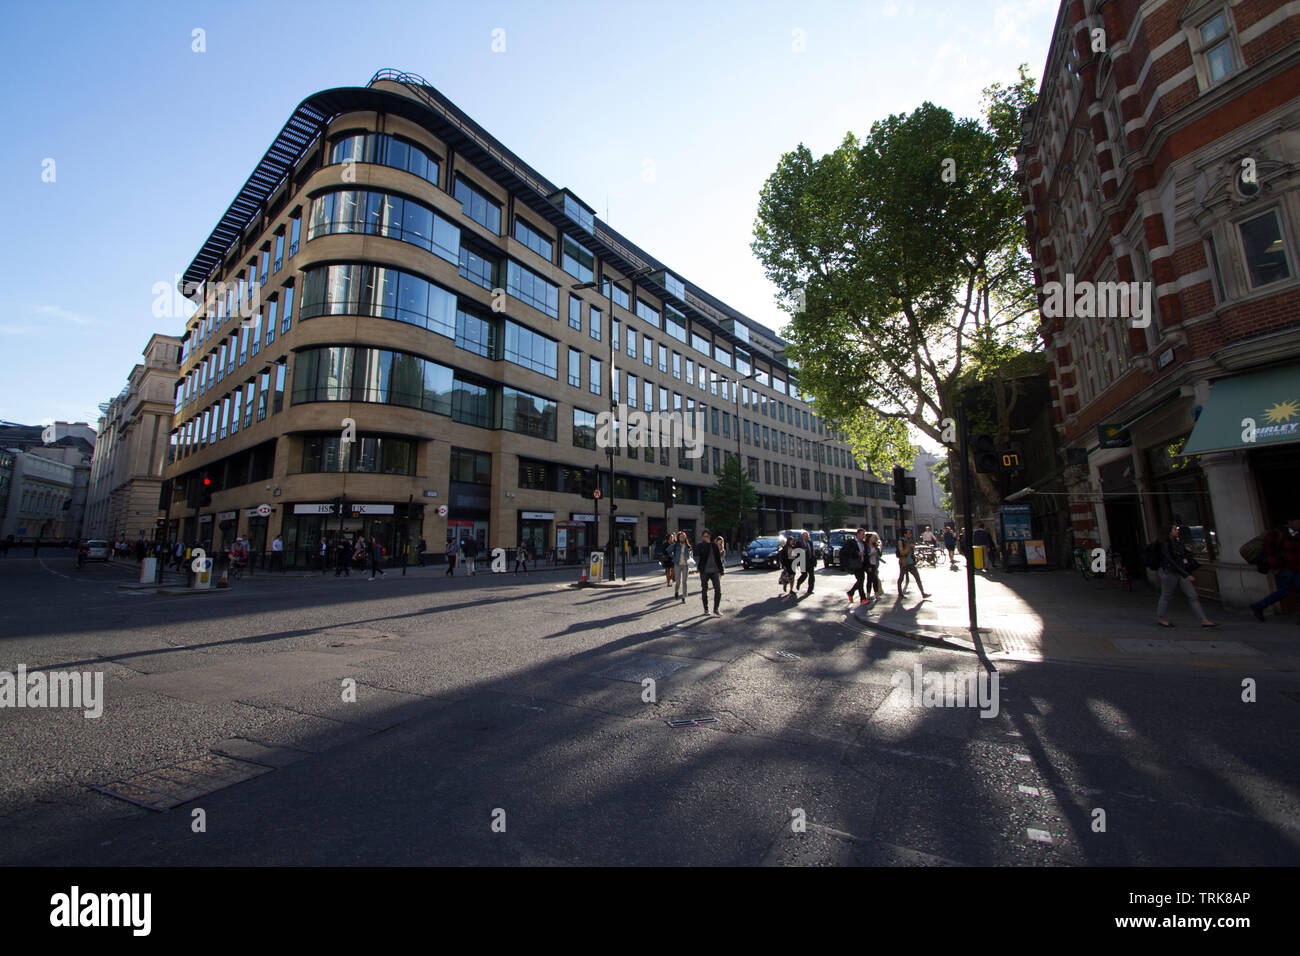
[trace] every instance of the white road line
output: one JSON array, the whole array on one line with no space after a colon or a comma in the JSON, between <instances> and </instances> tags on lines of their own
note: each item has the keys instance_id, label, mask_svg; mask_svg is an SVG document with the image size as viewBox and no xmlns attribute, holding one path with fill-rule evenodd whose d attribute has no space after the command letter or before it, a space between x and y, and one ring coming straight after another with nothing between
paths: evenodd
<instances>
[{"instance_id":1,"label":"white road line","mask_svg":"<svg viewBox=\"0 0 1300 956\"><path fill-rule=\"evenodd\" d=\"M1040 796L1040 790L1037 788L1024 785L1018 785L1019 791L1024 794L1037 797Z\"/></svg>"},{"instance_id":2,"label":"white road line","mask_svg":"<svg viewBox=\"0 0 1300 956\"><path fill-rule=\"evenodd\" d=\"M1027 828L1027 833L1028 837L1031 841L1049 844L1053 843L1051 835L1048 831L1034 828Z\"/></svg>"}]
</instances>

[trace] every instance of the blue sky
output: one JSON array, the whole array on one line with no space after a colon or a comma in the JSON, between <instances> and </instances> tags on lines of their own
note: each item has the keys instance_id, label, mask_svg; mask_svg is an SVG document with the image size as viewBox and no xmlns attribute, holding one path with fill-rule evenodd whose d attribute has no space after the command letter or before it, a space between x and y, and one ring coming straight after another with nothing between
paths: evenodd
<instances>
[{"instance_id":1,"label":"blue sky","mask_svg":"<svg viewBox=\"0 0 1300 956\"><path fill-rule=\"evenodd\" d=\"M785 319L749 247L758 192L783 153L802 142L819 154L835 148L848 130L862 135L873 121L930 100L963 115L975 115L982 87L1013 80L1019 62L1041 74L1057 10L1057 0L867 0L863 2L518 3L371 2L49 2L6 5L0 51L7 143L0 160L7 195L0 227L0 258L8 275L0 292L0 419L36 424L55 419L97 422L97 405L121 391L151 332L179 333L184 318L154 318L154 286L184 270L297 103L320 88L365 84L375 70L387 66L421 74L548 179L575 191L614 226L688 279L759 321L778 329ZM195 28L205 30L206 53L191 50ZM491 49L496 29L504 30L505 52ZM54 182L42 180L52 158Z\"/></svg>"}]
</instances>

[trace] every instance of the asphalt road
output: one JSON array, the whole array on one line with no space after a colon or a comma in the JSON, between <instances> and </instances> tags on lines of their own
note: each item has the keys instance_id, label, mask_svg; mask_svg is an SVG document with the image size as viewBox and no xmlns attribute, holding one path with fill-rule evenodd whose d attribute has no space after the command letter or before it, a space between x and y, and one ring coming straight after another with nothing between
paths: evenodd
<instances>
[{"instance_id":1,"label":"asphalt road","mask_svg":"<svg viewBox=\"0 0 1300 956\"><path fill-rule=\"evenodd\" d=\"M986 719L973 707L916 707L898 672L969 675L981 670L974 656L873 634L849 618L840 574L819 574L817 594L795 602L777 595L776 573L728 571L721 618L701 615L696 588L683 606L647 567L618 589L571 589L571 572L447 579L435 569L379 579L258 575L228 591L195 598L119 590L134 570L96 564L78 571L68 553L0 558L0 671L39 668L104 674L104 711L96 720L69 709L0 708L0 864L261 864L1294 865L1300 861L1300 688L1291 675L1259 676L1256 703L1242 701L1241 674L1023 663L999 664L998 714ZM176 807L159 813L95 789Z\"/></svg>"}]
</instances>

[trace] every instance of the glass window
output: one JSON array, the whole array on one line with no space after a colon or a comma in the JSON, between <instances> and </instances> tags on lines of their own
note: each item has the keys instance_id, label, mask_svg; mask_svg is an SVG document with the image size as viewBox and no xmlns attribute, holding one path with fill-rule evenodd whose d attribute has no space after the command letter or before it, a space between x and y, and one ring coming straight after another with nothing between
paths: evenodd
<instances>
[{"instance_id":1,"label":"glass window","mask_svg":"<svg viewBox=\"0 0 1300 956\"><path fill-rule=\"evenodd\" d=\"M507 261L507 292L514 297L530 305L553 318L558 318L558 287L534 272L512 260Z\"/></svg>"},{"instance_id":2,"label":"glass window","mask_svg":"<svg viewBox=\"0 0 1300 956\"><path fill-rule=\"evenodd\" d=\"M1239 224L1244 256L1253 289L1290 277L1283 239L1276 211L1270 211Z\"/></svg>"},{"instance_id":3,"label":"glass window","mask_svg":"<svg viewBox=\"0 0 1300 956\"><path fill-rule=\"evenodd\" d=\"M513 432L554 441L556 437L556 415L557 407L554 401L507 386L502 388L502 428Z\"/></svg>"},{"instance_id":4,"label":"glass window","mask_svg":"<svg viewBox=\"0 0 1300 956\"><path fill-rule=\"evenodd\" d=\"M582 354L578 349L572 348L568 348L567 379L569 386L576 388L581 388L581 358Z\"/></svg>"},{"instance_id":5,"label":"glass window","mask_svg":"<svg viewBox=\"0 0 1300 956\"><path fill-rule=\"evenodd\" d=\"M291 218L290 223L290 241L289 256L292 257L298 250L301 227L301 214L296 212Z\"/></svg>"},{"instance_id":6,"label":"glass window","mask_svg":"<svg viewBox=\"0 0 1300 956\"><path fill-rule=\"evenodd\" d=\"M505 320L504 358L508 361L556 379L558 373L558 343L512 320Z\"/></svg>"},{"instance_id":7,"label":"glass window","mask_svg":"<svg viewBox=\"0 0 1300 956\"><path fill-rule=\"evenodd\" d=\"M630 292L613 283L611 290L611 281L607 278L602 278L601 291L606 298L612 297L613 301L625 309L630 309Z\"/></svg>"},{"instance_id":8,"label":"glass window","mask_svg":"<svg viewBox=\"0 0 1300 956\"><path fill-rule=\"evenodd\" d=\"M658 370L663 373L668 373L668 351L665 345L659 344L657 347L657 354Z\"/></svg>"},{"instance_id":9,"label":"glass window","mask_svg":"<svg viewBox=\"0 0 1300 956\"><path fill-rule=\"evenodd\" d=\"M601 395L601 373L602 365L601 360L591 356L589 363L589 381L588 385L589 391L593 394Z\"/></svg>"},{"instance_id":10,"label":"glass window","mask_svg":"<svg viewBox=\"0 0 1300 956\"><path fill-rule=\"evenodd\" d=\"M482 256L462 245L459 255L459 275L489 291L496 287L495 277L498 265L494 259Z\"/></svg>"},{"instance_id":11,"label":"glass window","mask_svg":"<svg viewBox=\"0 0 1300 956\"><path fill-rule=\"evenodd\" d=\"M680 380L682 376L682 366L680 353L674 352L672 354L672 377Z\"/></svg>"},{"instance_id":12,"label":"glass window","mask_svg":"<svg viewBox=\"0 0 1300 956\"><path fill-rule=\"evenodd\" d=\"M638 380L636 375L629 373L627 377L628 384L627 393L627 401L628 407L634 409L638 407Z\"/></svg>"},{"instance_id":13,"label":"glass window","mask_svg":"<svg viewBox=\"0 0 1300 956\"><path fill-rule=\"evenodd\" d=\"M235 389L231 396L231 409L229 421L229 431L232 436L238 432L241 424L241 410L243 395L243 387Z\"/></svg>"},{"instance_id":14,"label":"glass window","mask_svg":"<svg viewBox=\"0 0 1300 956\"><path fill-rule=\"evenodd\" d=\"M491 455L467 449L453 448L450 457L449 478L454 481L487 485L491 484Z\"/></svg>"},{"instance_id":15,"label":"glass window","mask_svg":"<svg viewBox=\"0 0 1300 956\"><path fill-rule=\"evenodd\" d=\"M1232 72L1234 68L1233 57L1230 40L1227 35L1226 15L1221 12L1200 27L1202 50L1210 81L1217 82Z\"/></svg>"},{"instance_id":16,"label":"glass window","mask_svg":"<svg viewBox=\"0 0 1300 956\"><path fill-rule=\"evenodd\" d=\"M457 314L456 342L457 346L478 355L494 360L498 358L496 324L492 319L458 309Z\"/></svg>"},{"instance_id":17,"label":"glass window","mask_svg":"<svg viewBox=\"0 0 1300 956\"><path fill-rule=\"evenodd\" d=\"M562 269L581 282L589 282L594 280L594 255L567 235L563 237L562 254Z\"/></svg>"},{"instance_id":18,"label":"glass window","mask_svg":"<svg viewBox=\"0 0 1300 956\"><path fill-rule=\"evenodd\" d=\"M652 382L648 380L643 380L643 395L644 403L643 410L648 411L654 411L654 387Z\"/></svg>"},{"instance_id":19,"label":"glass window","mask_svg":"<svg viewBox=\"0 0 1300 956\"><path fill-rule=\"evenodd\" d=\"M569 323L570 327L581 332L582 325L581 316L581 298L570 294L568 302L568 309Z\"/></svg>"},{"instance_id":20,"label":"glass window","mask_svg":"<svg viewBox=\"0 0 1300 956\"><path fill-rule=\"evenodd\" d=\"M284 289L284 296L283 313L281 323L281 332L286 333L290 330L291 324L295 290L293 285L287 285Z\"/></svg>"},{"instance_id":21,"label":"glass window","mask_svg":"<svg viewBox=\"0 0 1300 956\"><path fill-rule=\"evenodd\" d=\"M495 235L500 235L500 206L484 192L458 174L455 185L455 198L462 203L464 214L486 228Z\"/></svg>"},{"instance_id":22,"label":"glass window","mask_svg":"<svg viewBox=\"0 0 1300 956\"><path fill-rule=\"evenodd\" d=\"M275 234L274 259L274 265L273 272L278 273L282 267L283 261L283 255L285 240L283 229Z\"/></svg>"},{"instance_id":23,"label":"glass window","mask_svg":"<svg viewBox=\"0 0 1300 956\"><path fill-rule=\"evenodd\" d=\"M452 405L451 416L453 420L483 428L492 428L495 422L493 399L493 389L486 385L464 379L457 373L452 396Z\"/></svg>"},{"instance_id":24,"label":"glass window","mask_svg":"<svg viewBox=\"0 0 1300 956\"><path fill-rule=\"evenodd\" d=\"M661 324L660 315L658 311L644 301L638 298L636 302L636 314L655 328L660 328Z\"/></svg>"},{"instance_id":25,"label":"glass window","mask_svg":"<svg viewBox=\"0 0 1300 956\"><path fill-rule=\"evenodd\" d=\"M692 331L691 336L691 346L697 351L707 356L711 354L711 345L710 340Z\"/></svg>"},{"instance_id":26,"label":"glass window","mask_svg":"<svg viewBox=\"0 0 1300 956\"><path fill-rule=\"evenodd\" d=\"M642 341L642 360L644 365L652 367L654 362L653 353L654 348L652 339L648 336L643 336Z\"/></svg>"},{"instance_id":27,"label":"glass window","mask_svg":"<svg viewBox=\"0 0 1300 956\"><path fill-rule=\"evenodd\" d=\"M274 392L272 406L272 414L277 413L282 409L284 395L287 367L283 361L276 364L274 372Z\"/></svg>"},{"instance_id":28,"label":"glass window","mask_svg":"<svg viewBox=\"0 0 1300 956\"><path fill-rule=\"evenodd\" d=\"M565 214L582 226L588 233L594 233L594 216L592 212L581 205L571 195L566 192L563 196L562 208Z\"/></svg>"},{"instance_id":29,"label":"glass window","mask_svg":"<svg viewBox=\"0 0 1300 956\"><path fill-rule=\"evenodd\" d=\"M573 412L573 446L588 449L596 450L596 414L574 407Z\"/></svg>"},{"instance_id":30,"label":"glass window","mask_svg":"<svg viewBox=\"0 0 1300 956\"><path fill-rule=\"evenodd\" d=\"M601 310L594 307L589 307L588 312L588 322L589 336L593 339L599 341L601 338L601 330L603 318Z\"/></svg>"},{"instance_id":31,"label":"glass window","mask_svg":"<svg viewBox=\"0 0 1300 956\"><path fill-rule=\"evenodd\" d=\"M663 328L670 336L684 344L688 341L685 317L670 305L665 304L663 318Z\"/></svg>"},{"instance_id":32,"label":"glass window","mask_svg":"<svg viewBox=\"0 0 1300 956\"><path fill-rule=\"evenodd\" d=\"M540 232L534 229L523 220L517 217L515 221L515 238L550 263L553 256L553 242Z\"/></svg>"},{"instance_id":33,"label":"glass window","mask_svg":"<svg viewBox=\"0 0 1300 956\"><path fill-rule=\"evenodd\" d=\"M615 319L611 319L611 343L612 349L616 352L621 349L620 336L621 324L619 320Z\"/></svg>"},{"instance_id":34,"label":"glass window","mask_svg":"<svg viewBox=\"0 0 1300 956\"><path fill-rule=\"evenodd\" d=\"M636 359L637 355L637 333L633 329L629 327L626 337L627 341L627 356L632 359Z\"/></svg>"},{"instance_id":35,"label":"glass window","mask_svg":"<svg viewBox=\"0 0 1300 956\"><path fill-rule=\"evenodd\" d=\"M269 346L274 341L277 327L278 309L278 301L272 298L268 303L268 308L265 325L265 344Z\"/></svg>"}]
</instances>

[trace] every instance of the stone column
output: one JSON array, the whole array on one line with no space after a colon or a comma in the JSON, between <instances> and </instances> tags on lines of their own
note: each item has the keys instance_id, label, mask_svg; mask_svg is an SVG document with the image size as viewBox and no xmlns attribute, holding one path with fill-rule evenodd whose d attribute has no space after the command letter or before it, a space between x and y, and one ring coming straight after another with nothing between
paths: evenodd
<instances>
[{"instance_id":1,"label":"stone column","mask_svg":"<svg viewBox=\"0 0 1300 956\"><path fill-rule=\"evenodd\" d=\"M1240 546L1264 530L1265 521L1244 454L1230 451L1202 455L1200 462L1210 500L1216 534L1217 552L1216 569L1221 598L1224 606L1240 608L1264 596L1269 590L1269 578L1258 573L1254 567L1243 562L1239 555Z\"/></svg>"}]
</instances>

